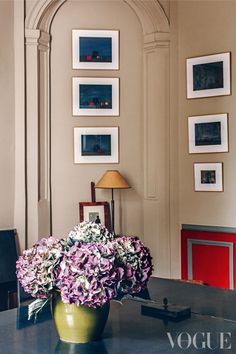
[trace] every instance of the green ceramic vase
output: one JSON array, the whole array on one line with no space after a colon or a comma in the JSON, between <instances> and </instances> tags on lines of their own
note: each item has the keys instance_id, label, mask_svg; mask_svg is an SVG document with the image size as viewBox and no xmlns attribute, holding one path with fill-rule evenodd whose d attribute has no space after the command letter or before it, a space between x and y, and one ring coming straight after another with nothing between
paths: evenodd
<instances>
[{"instance_id":1,"label":"green ceramic vase","mask_svg":"<svg viewBox=\"0 0 236 354\"><path fill-rule=\"evenodd\" d=\"M59 336L60 340L71 343L86 343L100 339L106 323L109 313L110 305L108 301L103 307L97 308L91 308L83 306L78 306L74 304L66 304L61 301L61 297L59 292L55 292L51 300L51 309L54 320L55 326Z\"/></svg>"}]
</instances>

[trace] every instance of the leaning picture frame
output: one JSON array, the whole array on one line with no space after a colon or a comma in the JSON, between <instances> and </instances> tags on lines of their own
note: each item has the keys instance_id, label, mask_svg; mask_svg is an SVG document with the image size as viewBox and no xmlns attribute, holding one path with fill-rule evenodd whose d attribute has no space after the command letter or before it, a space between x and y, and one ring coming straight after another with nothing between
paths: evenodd
<instances>
[{"instance_id":1,"label":"leaning picture frame","mask_svg":"<svg viewBox=\"0 0 236 354\"><path fill-rule=\"evenodd\" d=\"M103 30L81 29L72 29L72 69L103 70L119 70L119 30Z\"/></svg>"},{"instance_id":2,"label":"leaning picture frame","mask_svg":"<svg viewBox=\"0 0 236 354\"><path fill-rule=\"evenodd\" d=\"M192 116L188 117L188 129L189 151L190 154L195 153L209 153L228 152L228 116L226 112L222 114L218 114L197 116Z\"/></svg>"},{"instance_id":3,"label":"leaning picture frame","mask_svg":"<svg viewBox=\"0 0 236 354\"><path fill-rule=\"evenodd\" d=\"M214 192L214 191L218 192L222 192L223 190L223 163L194 163L194 179L195 191L205 191Z\"/></svg>"},{"instance_id":4,"label":"leaning picture frame","mask_svg":"<svg viewBox=\"0 0 236 354\"><path fill-rule=\"evenodd\" d=\"M72 94L73 98L72 109L72 116L119 116L119 78L100 78L72 77Z\"/></svg>"},{"instance_id":5,"label":"leaning picture frame","mask_svg":"<svg viewBox=\"0 0 236 354\"><path fill-rule=\"evenodd\" d=\"M104 163L119 163L119 127L74 127L74 163L77 164Z\"/></svg>"},{"instance_id":6,"label":"leaning picture frame","mask_svg":"<svg viewBox=\"0 0 236 354\"><path fill-rule=\"evenodd\" d=\"M198 57L189 58L186 60L187 82L187 99L195 98L212 97L216 96L231 95L230 52L226 53L215 54Z\"/></svg>"},{"instance_id":7,"label":"leaning picture frame","mask_svg":"<svg viewBox=\"0 0 236 354\"><path fill-rule=\"evenodd\" d=\"M110 215L110 207L108 202L104 201L102 202L79 202L79 218L80 222L86 221L89 222L93 222L100 223L105 226L109 231L110 229L111 224Z\"/></svg>"}]
</instances>

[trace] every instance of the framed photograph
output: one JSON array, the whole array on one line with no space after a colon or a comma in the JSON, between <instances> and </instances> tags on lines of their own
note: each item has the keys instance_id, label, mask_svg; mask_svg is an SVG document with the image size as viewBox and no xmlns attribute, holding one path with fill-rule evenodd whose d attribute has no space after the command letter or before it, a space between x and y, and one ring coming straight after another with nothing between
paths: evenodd
<instances>
[{"instance_id":1,"label":"framed photograph","mask_svg":"<svg viewBox=\"0 0 236 354\"><path fill-rule=\"evenodd\" d=\"M73 29L72 32L72 65L73 69L86 69L119 70L119 30L85 30Z\"/></svg>"},{"instance_id":2,"label":"framed photograph","mask_svg":"<svg viewBox=\"0 0 236 354\"><path fill-rule=\"evenodd\" d=\"M118 127L75 127L74 130L74 163L82 164L87 163L119 163L119 131Z\"/></svg>"},{"instance_id":3,"label":"framed photograph","mask_svg":"<svg viewBox=\"0 0 236 354\"><path fill-rule=\"evenodd\" d=\"M119 78L94 78L76 77L72 77L73 103L73 116L119 116Z\"/></svg>"},{"instance_id":4,"label":"framed photograph","mask_svg":"<svg viewBox=\"0 0 236 354\"><path fill-rule=\"evenodd\" d=\"M199 116L194 116L188 117L188 124L189 146L189 153L207 153L228 152L228 118L226 113L224 114L209 115Z\"/></svg>"},{"instance_id":5,"label":"framed photograph","mask_svg":"<svg viewBox=\"0 0 236 354\"><path fill-rule=\"evenodd\" d=\"M219 192L223 191L223 164L221 163L195 163L194 166L195 187L195 191L215 191Z\"/></svg>"},{"instance_id":6,"label":"framed photograph","mask_svg":"<svg viewBox=\"0 0 236 354\"><path fill-rule=\"evenodd\" d=\"M187 64L187 98L196 98L227 95L230 95L231 91L230 84L230 54L228 51L227 53L215 54L206 56L191 58L187 59L186 66Z\"/></svg>"},{"instance_id":7,"label":"framed photograph","mask_svg":"<svg viewBox=\"0 0 236 354\"><path fill-rule=\"evenodd\" d=\"M79 205L79 216L80 222L84 221L100 223L110 229L110 212L109 203L107 202L80 202Z\"/></svg>"}]
</instances>

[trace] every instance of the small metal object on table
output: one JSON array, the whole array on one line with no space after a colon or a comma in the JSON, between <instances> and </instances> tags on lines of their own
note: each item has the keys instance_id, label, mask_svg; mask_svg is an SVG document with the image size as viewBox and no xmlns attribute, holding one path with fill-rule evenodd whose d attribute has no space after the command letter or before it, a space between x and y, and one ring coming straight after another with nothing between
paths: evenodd
<instances>
[{"instance_id":1,"label":"small metal object on table","mask_svg":"<svg viewBox=\"0 0 236 354\"><path fill-rule=\"evenodd\" d=\"M168 304L168 299L165 297L162 304L160 301L147 301L146 299L145 304L141 304L141 314L147 316L160 318L166 320L177 322L184 320L190 317L191 317L191 308L186 306L173 304Z\"/></svg>"}]
</instances>

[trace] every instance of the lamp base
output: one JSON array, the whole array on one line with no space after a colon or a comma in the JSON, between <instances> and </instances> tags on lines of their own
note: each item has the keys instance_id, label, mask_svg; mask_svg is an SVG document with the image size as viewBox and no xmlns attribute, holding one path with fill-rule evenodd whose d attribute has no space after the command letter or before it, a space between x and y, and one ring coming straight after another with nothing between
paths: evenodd
<instances>
[{"instance_id":1,"label":"lamp base","mask_svg":"<svg viewBox=\"0 0 236 354\"><path fill-rule=\"evenodd\" d=\"M113 191L112 189L112 193L111 208L111 232L114 233L115 233L115 222L114 207L114 202L113 195Z\"/></svg>"}]
</instances>

